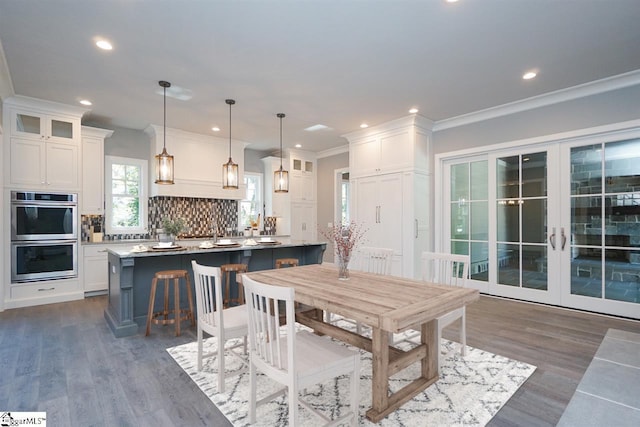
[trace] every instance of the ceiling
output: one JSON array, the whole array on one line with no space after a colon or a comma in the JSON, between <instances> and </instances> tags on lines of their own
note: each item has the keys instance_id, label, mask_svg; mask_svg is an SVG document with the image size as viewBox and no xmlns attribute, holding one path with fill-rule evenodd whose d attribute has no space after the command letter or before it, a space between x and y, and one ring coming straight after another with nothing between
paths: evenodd
<instances>
[{"instance_id":1,"label":"ceiling","mask_svg":"<svg viewBox=\"0 0 640 427\"><path fill-rule=\"evenodd\" d=\"M107 128L122 127L143 130L148 124L162 124L162 98L158 80L166 80L192 94L189 101L167 97L167 127L229 138L229 110L224 99L233 98L237 103L233 108L232 137L250 143L249 148L274 151L279 145L279 123L275 113L284 112L283 141L285 149L299 142L305 150L322 151L346 144L341 135L360 129L360 123L378 124L408 115L409 108L417 107L421 116L437 121L640 69L640 0L461 0L454 4L439 0L309 0L305 1L155 0L54 0L40 1L6 0L0 1L0 37L15 94L77 105L83 97L94 102L82 123ZM97 49L93 43L96 37L107 37L115 47L110 52ZM536 79L522 80L521 75L532 68L538 71ZM331 129L312 132L303 130L319 123ZM215 124L222 129L216 133L210 130Z\"/></svg>"}]
</instances>

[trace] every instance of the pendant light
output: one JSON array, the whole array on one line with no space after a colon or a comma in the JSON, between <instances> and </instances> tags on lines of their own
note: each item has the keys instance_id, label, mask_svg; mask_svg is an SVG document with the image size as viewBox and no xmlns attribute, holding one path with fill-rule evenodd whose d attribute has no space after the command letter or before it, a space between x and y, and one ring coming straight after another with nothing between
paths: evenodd
<instances>
[{"instance_id":1,"label":"pendant light","mask_svg":"<svg viewBox=\"0 0 640 427\"><path fill-rule=\"evenodd\" d=\"M164 111L163 134L163 152L155 156L156 168L156 175L155 184L174 184L174 157L166 152L166 89L172 85L166 81L159 81L159 85L163 88L164 96Z\"/></svg>"},{"instance_id":2,"label":"pendant light","mask_svg":"<svg viewBox=\"0 0 640 427\"><path fill-rule=\"evenodd\" d=\"M280 120L280 168L274 172L274 192L279 193L287 193L289 185L288 171L284 170L282 164L283 159L282 138L282 120L286 115L283 113L278 113L277 116Z\"/></svg>"},{"instance_id":3,"label":"pendant light","mask_svg":"<svg viewBox=\"0 0 640 427\"><path fill-rule=\"evenodd\" d=\"M235 104L235 100L231 99L226 99L225 101L229 106L229 158L227 163L222 165L223 177L223 189L238 189L238 165L232 161L231 152L231 106Z\"/></svg>"}]
</instances>

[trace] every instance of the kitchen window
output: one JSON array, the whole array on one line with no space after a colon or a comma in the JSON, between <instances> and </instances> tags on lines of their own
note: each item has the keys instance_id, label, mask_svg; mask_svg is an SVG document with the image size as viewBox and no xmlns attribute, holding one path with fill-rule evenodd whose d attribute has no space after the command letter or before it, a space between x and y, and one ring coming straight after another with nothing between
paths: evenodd
<instances>
[{"instance_id":1,"label":"kitchen window","mask_svg":"<svg viewBox=\"0 0 640 427\"><path fill-rule=\"evenodd\" d=\"M263 213L262 188L262 174L256 173L245 172L244 177L244 183L246 187L246 198L239 202L239 217L238 225L240 229L243 229L250 226L250 221L257 219L258 214ZM264 221L263 217L260 222Z\"/></svg>"},{"instance_id":2,"label":"kitchen window","mask_svg":"<svg viewBox=\"0 0 640 427\"><path fill-rule=\"evenodd\" d=\"M105 218L106 234L147 234L147 160L112 156L105 156L105 197L106 201Z\"/></svg>"}]
</instances>

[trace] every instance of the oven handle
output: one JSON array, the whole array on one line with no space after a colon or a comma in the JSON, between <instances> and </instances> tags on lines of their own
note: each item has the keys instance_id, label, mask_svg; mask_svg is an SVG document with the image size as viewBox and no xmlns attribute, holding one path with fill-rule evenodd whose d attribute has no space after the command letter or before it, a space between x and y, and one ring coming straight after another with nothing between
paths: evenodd
<instances>
[{"instance_id":1,"label":"oven handle","mask_svg":"<svg viewBox=\"0 0 640 427\"><path fill-rule=\"evenodd\" d=\"M68 201L32 201L15 200L11 201L11 206L30 207L64 207L68 206L73 207L77 207L79 203Z\"/></svg>"},{"instance_id":2,"label":"oven handle","mask_svg":"<svg viewBox=\"0 0 640 427\"><path fill-rule=\"evenodd\" d=\"M73 244L78 245L78 239L59 239L53 240L39 239L41 240L19 241L13 241L11 246L47 246L65 244Z\"/></svg>"}]
</instances>

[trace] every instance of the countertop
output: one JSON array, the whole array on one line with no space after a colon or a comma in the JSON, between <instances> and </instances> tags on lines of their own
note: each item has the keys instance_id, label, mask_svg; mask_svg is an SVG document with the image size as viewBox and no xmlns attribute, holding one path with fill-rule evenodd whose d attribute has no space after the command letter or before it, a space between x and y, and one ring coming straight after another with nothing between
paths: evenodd
<instances>
[{"instance_id":1,"label":"countertop","mask_svg":"<svg viewBox=\"0 0 640 427\"><path fill-rule=\"evenodd\" d=\"M138 245L143 244L148 246L158 244L158 239L116 239L114 240L104 240L100 242L81 241L80 244L84 246L95 245ZM181 246L196 246L200 243L206 241L212 241L212 238L180 238L176 239L177 244ZM261 237L270 237L276 240L290 240L290 235L276 235L274 236L258 236L253 239L257 241ZM223 237L220 239L229 239L233 241L237 241L242 242L248 238L237 235L236 237Z\"/></svg>"},{"instance_id":2,"label":"countertop","mask_svg":"<svg viewBox=\"0 0 640 427\"><path fill-rule=\"evenodd\" d=\"M246 239L236 239L240 244L236 246L217 246L204 248L199 246L198 242L191 239L187 241L177 241L178 248L172 249L152 249L151 244L157 244L157 241L149 241L149 245L145 245L147 250L138 252L134 250L134 246L144 244L142 243L133 243L130 247L119 249L108 248L107 251L116 255L121 258L142 257L172 255L218 252L245 250L272 249L287 247L313 246L325 244L327 242L317 241L294 241L288 238L278 238L274 239L278 244L260 244L259 240L256 240L257 245L247 245L243 244Z\"/></svg>"}]
</instances>

